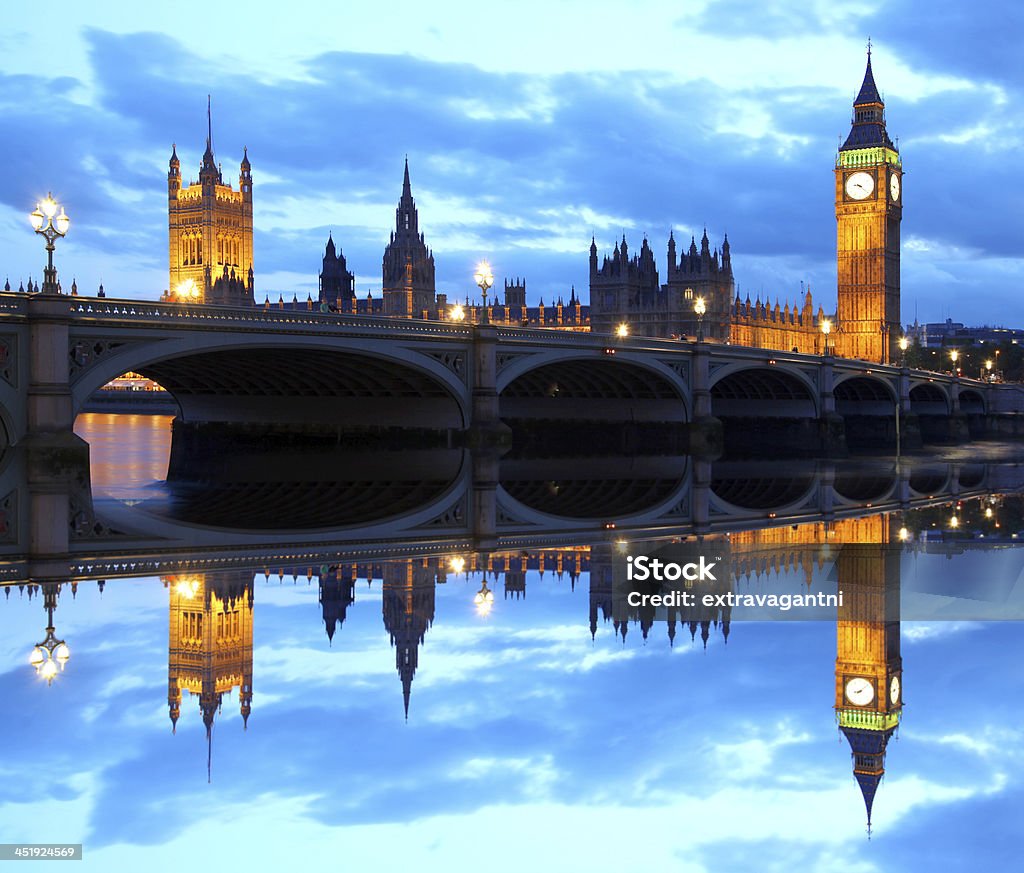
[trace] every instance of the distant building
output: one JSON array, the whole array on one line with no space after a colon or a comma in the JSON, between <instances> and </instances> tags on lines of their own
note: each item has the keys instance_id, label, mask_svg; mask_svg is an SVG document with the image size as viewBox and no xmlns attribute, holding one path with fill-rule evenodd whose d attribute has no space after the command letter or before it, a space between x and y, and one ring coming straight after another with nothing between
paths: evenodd
<instances>
[{"instance_id":1,"label":"distant building","mask_svg":"<svg viewBox=\"0 0 1024 873\"><path fill-rule=\"evenodd\" d=\"M254 301L252 181L250 163L245 149L240 166L239 187L237 191L224 182L220 168L215 162L208 113L208 136L197 183L183 185L176 145L172 147L168 176L169 283L163 299L191 303L234 305L252 305Z\"/></svg>"},{"instance_id":2,"label":"distant building","mask_svg":"<svg viewBox=\"0 0 1024 873\"><path fill-rule=\"evenodd\" d=\"M319 303L341 310L351 310L355 295L355 276L348 269L344 253L336 249L332 233L328 239L322 264L322 270L319 276Z\"/></svg>"},{"instance_id":3,"label":"distant building","mask_svg":"<svg viewBox=\"0 0 1024 873\"><path fill-rule=\"evenodd\" d=\"M706 230L699 251L693 238L689 250L677 259L674 235L670 232L667 257L667 283L661 285L652 250L644 237L640 252L630 257L626 236L599 265L596 240L592 239L590 250L590 284L591 326L595 332L614 333L619 324L627 322L631 333L648 336L679 337L696 335L698 320L693 307L697 298L702 298L707 308L702 320L704 336L724 341L729 338L730 310L734 285L728 239L724 239L720 256L717 248L712 254Z\"/></svg>"},{"instance_id":4,"label":"distant building","mask_svg":"<svg viewBox=\"0 0 1024 873\"><path fill-rule=\"evenodd\" d=\"M940 348L944 346L953 346L988 343L997 344L1006 342L1015 343L1024 343L1024 329L984 326L969 327L948 318L943 322L937 322L921 324L916 323L907 328L907 336L912 340L916 340L924 348Z\"/></svg>"}]
</instances>

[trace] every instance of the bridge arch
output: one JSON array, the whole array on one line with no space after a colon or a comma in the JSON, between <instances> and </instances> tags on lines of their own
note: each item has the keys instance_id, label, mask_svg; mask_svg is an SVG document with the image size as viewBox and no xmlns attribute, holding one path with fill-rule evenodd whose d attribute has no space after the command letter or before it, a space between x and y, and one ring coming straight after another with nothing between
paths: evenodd
<instances>
[{"instance_id":1,"label":"bridge arch","mask_svg":"<svg viewBox=\"0 0 1024 873\"><path fill-rule=\"evenodd\" d=\"M526 355L499 371L496 387L499 397L499 410L502 418L553 418L587 420L686 422L690 416L688 391L679 373L662 363L618 351L614 354L601 349L550 352Z\"/></svg>"},{"instance_id":2,"label":"bridge arch","mask_svg":"<svg viewBox=\"0 0 1024 873\"><path fill-rule=\"evenodd\" d=\"M837 376L834 383L834 394L837 413L841 415L859 415L892 416L898 399L897 390L889 380L870 374L851 373Z\"/></svg>"},{"instance_id":3,"label":"bridge arch","mask_svg":"<svg viewBox=\"0 0 1024 873\"><path fill-rule=\"evenodd\" d=\"M219 421L302 422L354 426L400 426L411 421L422 427L464 429L470 422L464 360L461 375L437 358L394 343L384 350L370 338L345 338L344 342L316 336L251 337L241 333L236 336L186 337L135 343L128 342L90 361L72 382L73 414L77 414L91 395L110 380L127 371L137 372L163 385L178 401L184 421Z\"/></svg>"},{"instance_id":4,"label":"bridge arch","mask_svg":"<svg viewBox=\"0 0 1024 873\"><path fill-rule=\"evenodd\" d=\"M502 462L501 480L497 488L497 498L511 524L531 524L555 529L568 523L589 525L595 529L605 529L610 522L619 527L652 523L671 512L677 513L680 505L688 499L691 483L690 460L684 456L629 458L628 469L617 469L624 459L584 459L565 469L562 458L540 462ZM553 467L549 477L541 474L544 465ZM600 515L593 514L593 506L600 506Z\"/></svg>"},{"instance_id":5,"label":"bridge arch","mask_svg":"<svg viewBox=\"0 0 1024 873\"><path fill-rule=\"evenodd\" d=\"M928 381L921 381L911 384L909 395L911 412L921 415L948 415L951 408L950 397L945 387L936 382Z\"/></svg>"},{"instance_id":6,"label":"bridge arch","mask_svg":"<svg viewBox=\"0 0 1024 873\"><path fill-rule=\"evenodd\" d=\"M735 365L722 367L711 375L710 382L712 416L721 417L761 417L818 418L820 407L817 385L801 371L780 366L754 366L742 363Z\"/></svg>"},{"instance_id":7,"label":"bridge arch","mask_svg":"<svg viewBox=\"0 0 1024 873\"><path fill-rule=\"evenodd\" d=\"M962 412L969 415L982 414L986 412L985 398L982 392L972 388L964 388L959 393L959 403Z\"/></svg>"},{"instance_id":8,"label":"bridge arch","mask_svg":"<svg viewBox=\"0 0 1024 873\"><path fill-rule=\"evenodd\" d=\"M769 511L785 516L804 510L815 499L818 488L817 480L813 473L806 472L796 475L755 475L739 473L715 475L710 484L711 506L716 513L734 517L742 517Z\"/></svg>"}]
</instances>

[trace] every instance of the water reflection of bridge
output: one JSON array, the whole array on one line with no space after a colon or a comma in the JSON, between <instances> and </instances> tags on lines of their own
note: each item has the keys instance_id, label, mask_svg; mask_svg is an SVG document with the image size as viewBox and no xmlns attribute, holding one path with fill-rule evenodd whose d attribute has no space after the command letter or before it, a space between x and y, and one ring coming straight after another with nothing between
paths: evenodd
<instances>
[{"instance_id":1,"label":"water reflection of bridge","mask_svg":"<svg viewBox=\"0 0 1024 873\"><path fill-rule=\"evenodd\" d=\"M843 519L870 512L915 508L958 498L1024 490L1024 469L1007 465L914 460L861 462L791 461L784 465L745 461L715 462L683 456L552 458L500 458L493 453L460 449L428 449L410 452L356 451L299 457L263 451L231 458L200 482L170 484L148 497L127 502L94 499L80 466L43 466L27 447L13 447L0 458L0 512L4 526L0 552L7 560L6 579L21 575L40 580L125 575L174 569L197 570L247 566L329 552L339 559L369 555L441 554L529 549L619 535L693 536ZM268 555L268 534L275 544Z\"/></svg>"}]
</instances>

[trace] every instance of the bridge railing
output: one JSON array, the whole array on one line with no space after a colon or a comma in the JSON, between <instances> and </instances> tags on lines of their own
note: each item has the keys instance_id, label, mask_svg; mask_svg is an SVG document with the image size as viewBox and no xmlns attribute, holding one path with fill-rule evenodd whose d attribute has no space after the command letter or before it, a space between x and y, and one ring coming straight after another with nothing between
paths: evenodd
<instances>
[{"instance_id":1,"label":"bridge railing","mask_svg":"<svg viewBox=\"0 0 1024 873\"><path fill-rule=\"evenodd\" d=\"M262 307L229 307L206 304L192 305L111 298L68 297L67 301L69 319L96 322L136 323L141 325L164 326L172 324L189 323L199 327L229 327L276 326L292 328L316 327L339 330L373 330L389 333L414 333L420 336L467 339L472 336L472 325L381 317L354 316L299 310L266 309ZM0 316L27 316L29 299L27 295L0 293Z\"/></svg>"}]
</instances>

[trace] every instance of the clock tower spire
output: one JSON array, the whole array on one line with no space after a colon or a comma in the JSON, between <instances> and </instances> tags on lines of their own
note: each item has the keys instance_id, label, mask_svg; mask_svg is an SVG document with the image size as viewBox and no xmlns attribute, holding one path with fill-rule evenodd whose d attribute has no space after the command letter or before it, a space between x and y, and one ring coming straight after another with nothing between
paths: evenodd
<instances>
[{"instance_id":1,"label":"clock tower spire","mask_svg":"<svg viewBox=\"0 0 1024 873\"><path fill-rule=\"evenodd\" d=\"M898 358L896 350L901 330L900 297L900 225L902 214L902 166L899 152L886 131L884 103L874 80L869 42L866 69L861 87L854 101L850 133L839 150L835 168L835 206L837 225L838 328L837 351L844 356L879 363L890 363Z\"/></svg>"}]
</instances>

